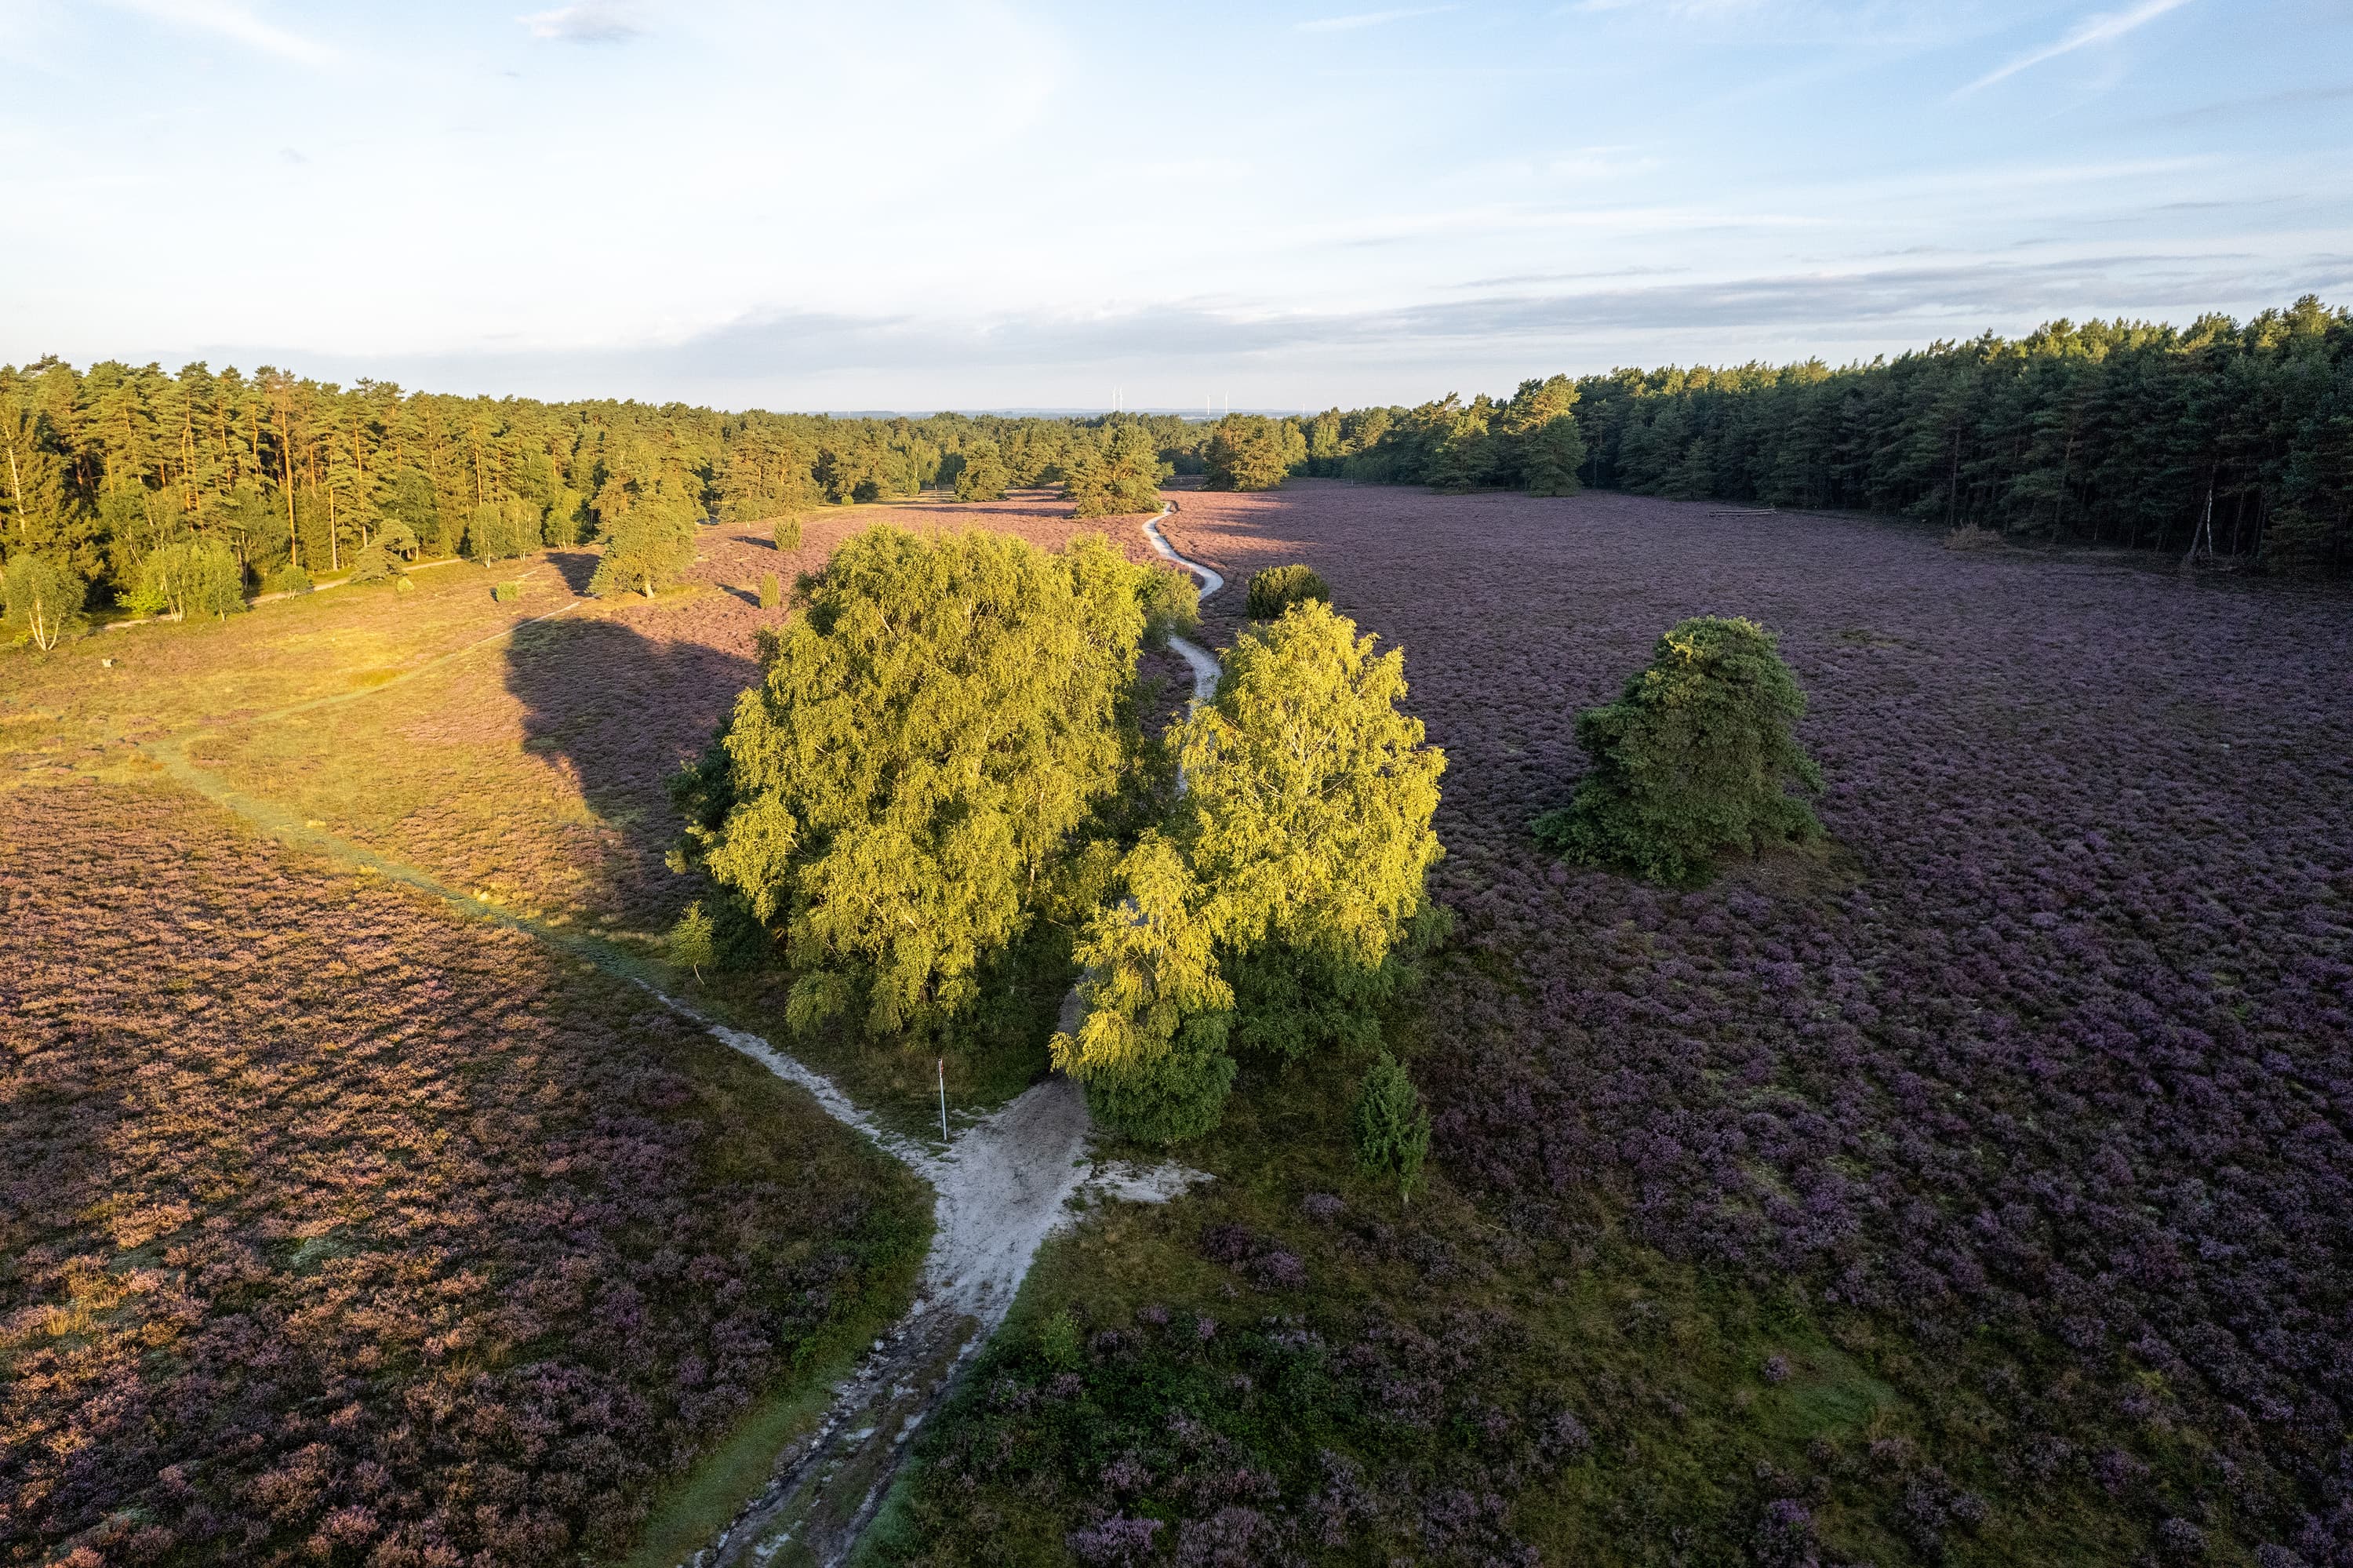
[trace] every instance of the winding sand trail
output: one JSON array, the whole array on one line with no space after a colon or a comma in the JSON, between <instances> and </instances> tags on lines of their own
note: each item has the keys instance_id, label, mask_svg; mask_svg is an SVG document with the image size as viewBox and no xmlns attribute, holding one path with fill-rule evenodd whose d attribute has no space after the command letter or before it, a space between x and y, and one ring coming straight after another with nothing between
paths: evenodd
<instances>
[{"instance_id":1,"label":"winding sand trail","mask_svg":"<svg viewBox=\"0 0 2353 1568\"><path fill-rule=\"evenodd\" d=\"M481 901L419 869L318 829L281 804L241 792L189 756L188 747L212 731L208 726L140 747L173 779L283 842L360 871L397 882L631 980L713 1036L809 1093L828 1116L855 1129L923 1177L934 1190L934 1231L912 1308L839 1384L822 1422L779 1454L767 1486L712 1543L689 1560L697 1568L777 1568L809 1563L833 1568L849 1555L906 1459L911 1440L952 1390L972 1356L1004 1320L1041 1244L1087 1201L1164 1202L1207 1177L1177 1166L1142 1168L1094 1158L1092 1128L1080 1086L1058 1073L943 1141L906 1137L881 1126L828 1078L758 1036L712 1019L660 991L656 969L618 945ZM514 635L527 620L374 687L306 701L241 722L260 723L364 697ZM1196 703L1213 696L1220 668L1213 653L1175 636L1169 642L1194 672ZM1205 599L1224 587L1222 576L1176 553L1153 518L1143 528L1155 552L1199 577ZM1082 1003L1075 990L1062 1001L1061 1027L1076 1028Z\"/></svg>"}]
</instances>

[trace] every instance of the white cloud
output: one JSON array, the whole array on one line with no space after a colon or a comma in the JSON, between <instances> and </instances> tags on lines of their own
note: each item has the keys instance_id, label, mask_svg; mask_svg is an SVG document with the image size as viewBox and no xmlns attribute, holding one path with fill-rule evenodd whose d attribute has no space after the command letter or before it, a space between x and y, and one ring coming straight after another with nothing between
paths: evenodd
<instances>
[{"instance_id":1,"label":"white cloud","mask_svg":"<svg viewBox=\"0 0 2353 1568\"><path fill-rule=\"evenodd\" d=\"M333 48L270 23L234 0L107 0L110 4L185 30L212 34L280 58L314 68L332 64L340 57Z\"/></svg>"},{"instance_id":2,"label":"white cloud","mask_svg":"<svg viewBox=\"0 0 2353 1568\"><path fill-rule=\"evenodd\" d=\"M539 39L585 44L626 42L646 31L629 7L597 0L582 0L578 3L522 16L517 19Z\"/></svg>"},{"instance_id":3,"label":"white cloud","mask_svg":"<svg viewBox=\"0 0 2353 1568\"><path fill-rule=\"evenodd\" d=\"M1394 9L1328 17L1300 22L1294 25L1294 31L1308 33L1340 32L1383 25L1390 22L1457 10L1454 5L1434 6Z\"/></svg>"},{"instance_id":4,"label":"white cloud","mask_svg":"<svg viewBox=\"0 0 2353 1568\"><path fill-rule=\"evenodd\" d=\"M1972 93L2033 67L2089 46L2114 40L2186 4L2189 0L2147 0L2122 12L2096 14L2086 17L2054 43L2017 57L1958 90L1956 96Z\"/></svg>"}]
</instances>

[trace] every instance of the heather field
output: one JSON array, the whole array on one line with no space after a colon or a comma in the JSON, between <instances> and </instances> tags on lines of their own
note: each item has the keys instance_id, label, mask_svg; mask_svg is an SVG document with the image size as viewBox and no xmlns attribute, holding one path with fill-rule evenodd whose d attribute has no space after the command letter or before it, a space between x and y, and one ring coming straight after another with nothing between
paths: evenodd
<instances>
[{"instance_id":1,"label":"heather field","mask_svg":"<svg viewBox=\"0 0 2353 1568\"><path fill-rule=\"evenodd\" d=\"M2232 579L2188 580L2110 556L1947 553L1933 533L1848 518L1742 515L1627 496L1464 496L1301 481L1265 495L1182 494L1168 535L1229 576L1303 559L1329 579L1336 608L1406 649L1412 703L1449 757L1438 885L1460 928L1415 1012L1392 1029L1437 1111L1436 1187L1409 1208L1352 1173L1339 1097L1304 1074L1248 1075L1222 1131L1189 1155L1220 1180L1186 1205L1106 1218L1050 1248L1013 1332L999 1341L895 1516L884 1554L913 1563L1658 1562L2353 1563L2353 619L2342 597ZM1573 788L1576 711L1610 698L1671 623L1704 612L1752 616L1771 628L1812 704L1799 733L1828 774L1822 846L1737 863L1700 892L1667 892L1548 861L1525 827Z\"/></svg>"},{"instance_id":2,"label":"heather field","mask_svg":"<svg viewBox=\"0 0 2353 1568\"><path fill-rule=\"evenodd\" d=\"M7 1050L0 1104L0 1550L12 1563L365 1562L386 1568L542 1563L610 1552L634 1537L662 1488L776 1390L841 1353L903 1296L928 1228L918 1183L764 1073L632 987L510 930L457 916L267 843L174 789L87 777L10 789L0 868L0 1033Z\"/></svg>"},{"instance_id":3,"label":"heather field","mask_svg":"<svg viewBox=\"0 0 2353 1568\"><path fill-rule=\"evenodd\" d=\"M704 529L690 581L657 598L582 599L594 555L563 550L489 569L463 563L418 570L407 593L381 585L275 600L226 622L134 627L7 659L0 683L0 1034L7 1046L0 1134L0 1553L14 1563L366 1562L379 1568L687 1556L755 1487L850 1351L904 1306L928 1231L930 1195L916 1178L631 983L647 976L781 1038L770 974L697 988L662 964L659 938L695 890L662 864L677 827L662 786L754 676L760 577L813 569L851 528L979 524L1058 546L1078 531L1065 506L1032 497L981 507L871 507L812 518L797 552L778 553L764 525ZM1002 1098L1044 1064L1044 1030L1025 1051L951 1074L955 1100ZM884 1058L860 1083L887 1098L900 1064ZM909 1118L934 1115L928 1055Z\"/></svg>"},{"instance_id":4,"label":"heather field","mask_svg":"<svg viewBox=\"0 0 2353 1568\"><path fill-rule=\"evenodd\" d=\"M1180 1153L1217 1180L1164 1208L1105 1205L1045 1249L1012 1320L932 1435L865 1554L890 1563L2353 1563L2353 620L2340 593L2171 574L2114 556L1950 552L1900 525L1593 494L1555 501L1298 481L1261 495L1178 490L1167 537L1238 585L1209 606L1202 641L1231 640L1250 570L1304 560L1363 628L1406 648L1410 705L1448 755L1436 887L1458 931L1388 1034L1437 1112L1433 1182L1409 1205L1352 1168L1346 1118L1356 1065L1248 1066L1219 1132ZM924 1235L918 1183L620 976L650 975L781 1041L781 973L669 974L658 938L698 888L663 865L678 827L662 786L755 674L761 577L813 569L854 528L982 524L1055 546L1086 526L1035 496L817 513L790 555L754 524L704 528L688 583L653 599L586 599L586 550L274 602L225 623L138 628L9 659L0 683L0 1022L10 1053L0 1106L0 1536L10 1562L512 1563L622 1557L676 1562L754 1485L829 1363L904 1300ZM1763 620L1811 699L1799 736L1826 770L1822 844L1736 863L1699 891L1661 891L1545 857L1526 824L1571 793L1576 712L1611 696L1669 624L1704 612ZM794 1044L891 1123L917 1132L935 1116L933 1059L823 1036ZM957 1115L1002 1100L1040 1069L1058 977L1031 1031L949 1057ZM1152 717L1175 706L1182 665L1154 655Z\"/></svg>"}]
</instances>

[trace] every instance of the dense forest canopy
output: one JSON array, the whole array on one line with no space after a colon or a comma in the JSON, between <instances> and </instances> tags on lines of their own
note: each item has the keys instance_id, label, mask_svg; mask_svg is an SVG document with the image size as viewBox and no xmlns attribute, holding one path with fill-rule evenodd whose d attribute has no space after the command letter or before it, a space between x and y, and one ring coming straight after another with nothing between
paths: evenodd
<instances>
[{"instance_id":1,"label":"dense forest canopy","mask_svg":"<svg viewBox=\"0 0 2353 1568\"><path fill-rule=\"evenodd\" d=\"M1834 370L1820 361L1527 379L1513 394L1278 418L1238 414L1210 424L1175 417L839 418L608 401L559 403L405 392L390 383L322 384L282 371L39 363L0 369L0 562L32 552L108 599L130 590L147 555L189 536L227 546L255 584L284 567L335 574L395 523L436 556L499 540L565 545L608 535L633 509L733 521L907 495L936 484L978 499L1015 487L1059 483L1091 511L1131 503L1160 469L1205 475L1211 488L1261 489L1298 473L1462 490L1502 486L1559 494L1579 484L1762 505L1873 511L2038 542L2080 542L2252 558L2285 572L2338 574L2353 568L2353 317L2308 297L2243 323L2209 314L2185 327L2130 322L2052 323L2016 341L1988 335Z\"/></svg>"},{"instance_id":2,"label":"dense forest canopy","mask_svg":"<svg viewBox=\"0 0 2353 1568\"><path fill-rule=\"evenodd\" d=\"M2014 342L1990 335L1834 370L1821 363L1620 371L1577 378L1570 391L1583 483L1672 498L1887 514L2010 536L2253 557L2285 572L2341 573L2353 567L2353 317L2310 296L2243 323L2204 315L2187 327L2126 322L2052 323ZM1451 488L1539 485L1557 459L1532 402L1558 393L1559 381L1525 384L1511 400L1447 398L1411 409L1332 410L1308 420L1306 472Z\"/></svg>"},{"instance_id":3,"label":"dense forest canopy","mask_svg":"<svg viewBox=\"0 0 2353 1568\"><path fill-rule=\"evenodd\" d=\"M1049 419L937 415L923 418L839 418L609 401L560 403L406 392L391 383L322 384L267 366L250 376L195 363L177 373L105 361L82 371L52 358L0 374L0 561L29 551L118 596L154 549L190 536L227 545L256 584L290 564L317 575L342 572L392 524L406 528L426 554L479 553L474 537L524 532L534 548L608 537L633 512L746 521L823 505L886 500L958 482L969 458L986 470L979 493L1070 480L1123 463L1137 449L1175 469L1198 472L1208 429L1176 418Z\"/></svg>"}]
</instances>

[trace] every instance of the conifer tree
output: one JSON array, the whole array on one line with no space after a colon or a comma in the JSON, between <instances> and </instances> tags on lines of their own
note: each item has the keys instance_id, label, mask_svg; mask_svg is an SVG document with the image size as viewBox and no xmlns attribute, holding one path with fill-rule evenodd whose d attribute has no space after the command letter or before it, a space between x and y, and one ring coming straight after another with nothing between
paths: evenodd
<instances>
[{"instance_id":1,"label":"conifer tree","mask_svg":"<svg viewBox=\"0 0 2353 1568\"><path fill-rule=\"evenodd\" d=\"M1409 1202L1419 1181L1430 1145L1431 1124L1418 1090L1405 1068L1387 1051L1382 1051L1364 1081L1351 1118L1359 1169L1368 1175L1392 1178L1397 1181L1401 1201Z\"/></svg>"},{"instance_id":2,"label":"conifer tree","mask_svg":"<svg viewBox=\"0 0 2353 1568\"><path fill-rule=\"evenodd\" d=\"M957 472L954 493L957 502L990 502L1002 500L1012 478L997 442L985 438L971 442L963 454L963 464Z\"/></svg>"},{"instance_id":3,"label":"conifer tree","mask_svg":"<svg viewBox=\"0 0 2353 1568\"><path fill-rule=\"evenodd\" d=\"M1067 468L1065 495L1075 503L1073 515L1080 518L1156 512L1159 507L1159 484L1167 472L1147 431L1133 420L1119 420L1109 426L1098 443L1073 456Z\"/></svg>"},{"instance_id":4,"label":"conifer tree","mask_svg":"<svg viewBox=\"0 0 2353 1568\"><path fill-rule=\"evenodd\" d=\"M1578 471L1586 461L1586 449L1573 417L1564 414L1530 431L1523 446L1524 486L1530 494L1540 496L1564 496L1577 493L1582 487Z\"/></svg>"},{"instance_id":5,"label":"conifer tree","mask_svg":"<svg viewBox=\"0 0 2353 1568\"><path fill-rule=\"evenodd\" d=\"M1820 789L1821 772L1795 740L1791 728L1805 712L1805 698L1765 629L1746 619L1705 617L1683 621L1659 640L1650 666L1630 678L1617 702L1579 714L1576 737L1593 760L1569 806L1537 818L1532 828L1541 842L1569 858L1674 885L1704 882L1717 854L1813 837L1821 830L1810 807L1789 789Z\"/></svg>"}]
</instances>

